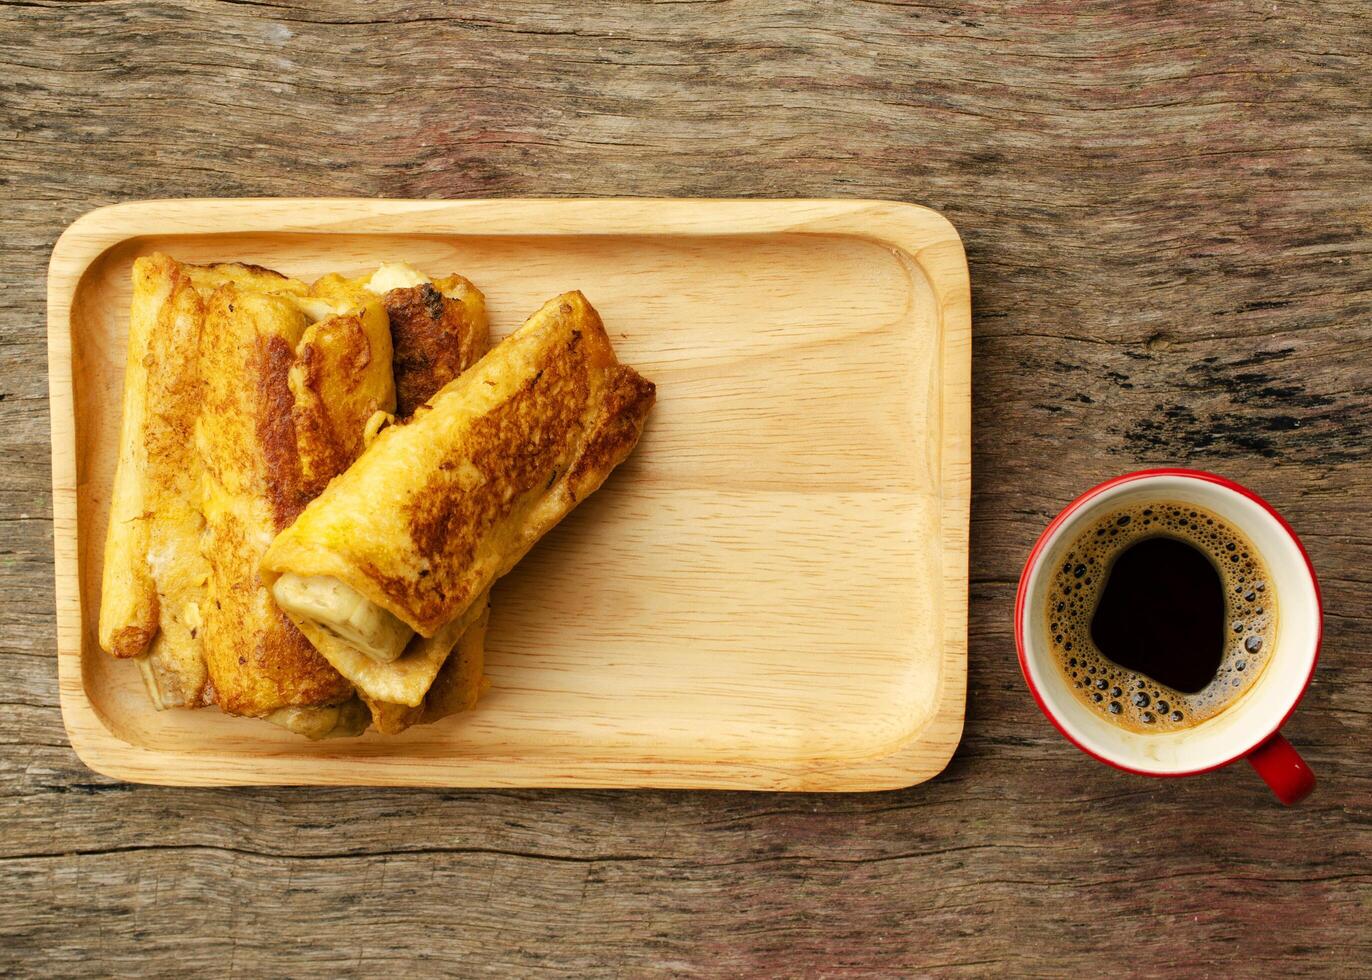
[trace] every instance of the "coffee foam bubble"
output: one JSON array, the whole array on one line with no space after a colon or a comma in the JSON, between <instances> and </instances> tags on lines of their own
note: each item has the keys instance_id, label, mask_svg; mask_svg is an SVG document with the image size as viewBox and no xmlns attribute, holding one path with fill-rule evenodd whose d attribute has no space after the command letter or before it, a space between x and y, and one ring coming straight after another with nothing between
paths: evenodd
<instances>
[{"instance_id":1,"label":"coffee foam bubble","mask_svg":"<svg viewBox=\"0 0 1372 980\"><path fill-rule=\"evenodd\" d=\"M1171 731L1192 727L1216 714L1250 688L1268 662L1275 638L1276 596L1268 572L1255 548L1235 529L1218 516L1197 506L1180 503L1155 503L1118 509L1097 520L1082 531L1057 561L1044 611L1054 661L1078 701L1125 729L1148 733ZM1189 543L1208 556L1220 574L1228 626L1220 667L1214 679L1198 693L1180 692L1105 658L1091 640L1091 621L1114 560L1132 545L1154 536L1169 536Z\"/></svg>"}]
</instances>

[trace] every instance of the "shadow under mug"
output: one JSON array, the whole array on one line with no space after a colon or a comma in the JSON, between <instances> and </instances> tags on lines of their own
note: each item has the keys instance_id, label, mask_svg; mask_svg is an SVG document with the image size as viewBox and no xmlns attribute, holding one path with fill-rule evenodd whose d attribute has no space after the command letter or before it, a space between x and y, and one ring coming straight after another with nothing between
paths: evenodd
<instances>
[{"instance_id":1,"label":"shadow under mug","mask_svg":"<svg viewBox=\"0 0 1372 980\"><path fill-rule=\"evenodd\" d=\"M1019 583L1015 613L1016 639L1021 670L1040 708L1065 737L1085 753L1116 768L1149 776L1186 776L1210 771L1246 758L1284 804L1294 804L1314 790L1314 775L1280 731L1309 685L1318 657L1322 632L1321 598L1315 572L1297 535L1273 507L1249 490L1213 473L1181 469L1155 469L1126 474L1096 486L1068 505L1043 532L1029 555ZM1277 597L1276 637L1271 658L1256 683L1214 716L1188 729L1154 734L1135 733L1115 725L1077 700L1052 656L1044 610L1053 569L1079 532L1108 511L1138 503L1173 501L1201 506L1226 520L1245 535L1265 560Z\"/></svg>"}]
</instances>

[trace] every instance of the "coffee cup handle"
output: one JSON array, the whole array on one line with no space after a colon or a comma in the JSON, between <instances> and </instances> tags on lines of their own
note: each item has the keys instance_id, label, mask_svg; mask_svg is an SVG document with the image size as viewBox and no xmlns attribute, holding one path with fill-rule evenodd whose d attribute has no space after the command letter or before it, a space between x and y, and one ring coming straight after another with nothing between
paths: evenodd
<instances>
[{"instance_id":1,"label":"coffee cup handle","mask_svg":"<svg viewBox=\"0 0 1372 980\"><path fill-rule=\"evenodd\" d=\"M1314 789L1316 780L1313 772L1289 742L1280 732L1276 732L1247 755L1247 760L1283 804L1294 805L1310 794Z\"/></svg>"}]
</instances>

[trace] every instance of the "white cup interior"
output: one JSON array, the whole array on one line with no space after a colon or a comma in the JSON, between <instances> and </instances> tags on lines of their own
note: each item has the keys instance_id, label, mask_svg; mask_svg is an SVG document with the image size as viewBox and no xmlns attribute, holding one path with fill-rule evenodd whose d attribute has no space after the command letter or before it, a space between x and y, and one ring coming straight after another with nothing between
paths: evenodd
<instances>
[{"instance_id":1,"label":"white cup interior","mask_svg":"<svg viewBox=\"0 0 1372 980\"><path fill-rule=\"evenodd\" d=\"M1142 477L1110 487L1078 507L1053 533L1030 570L1019 626L1026 669L1047 710L1080 747L1116 765L1148 774L1177 774L1213 768L1247 754L1276 729L1302 695L1318 654L1320 607L1316 584L1297 541L1265 507L1239 492L1201 478L1167 474ZM1052 571L1078 532L1109 510L1146 501L1191 503L1212 511L1242 531L1265 559L1277 596L1277 628L1273 652L1263 673L1244 695L1215 716L1190 729L1154 734L1135 733L1116 726L1078 701L1058 667L1052 661L1044 612Z\"/></svg>"}]
</instances>

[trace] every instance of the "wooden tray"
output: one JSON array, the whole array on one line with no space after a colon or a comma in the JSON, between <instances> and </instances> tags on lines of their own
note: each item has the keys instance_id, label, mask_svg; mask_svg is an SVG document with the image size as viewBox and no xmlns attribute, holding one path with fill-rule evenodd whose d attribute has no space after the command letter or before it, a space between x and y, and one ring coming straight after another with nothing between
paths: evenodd
<instances>
[{"instance_id":1,"label":"wooden tray","mask_svg":"<svg viewBox=\"0 0 1372 980\"><path fill-rule=\"evenodd\" d=\"M183 200L127 203L94 211L75 222L55 245L49 273L49 342L59 675L63 717L74 749L93 770L125 780L172 784L348 784L442 786L686 787L788 790L871 790L907 786L939 773L958 744L964 715L970 416L970 299L964 254L954 228L936 212L901 203L850 201L575 200ZM327 271L358 273L401 258L435 275L458 270L486 291L497 337L563 289L581 288L601 312L621 357L658 383L659 402L636 454L497 586L489 642L490 693L472 713L395 736L311 743L262 722L225 717L215 710L155 712L133 664L107 657L95 642L102 553L120 410L132 258L159 249L188 262L242 259L308 280Z\"/></svg>"}]
</instances>

